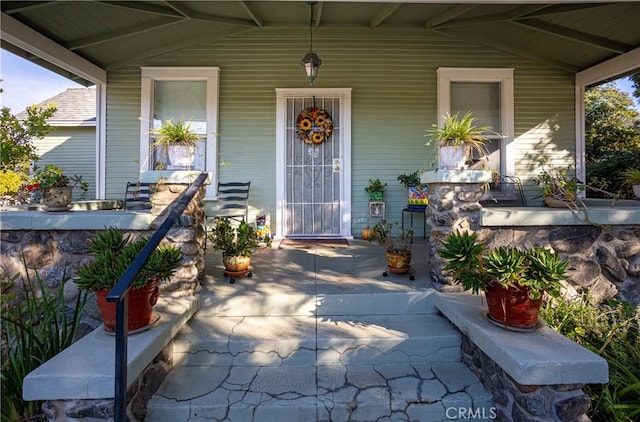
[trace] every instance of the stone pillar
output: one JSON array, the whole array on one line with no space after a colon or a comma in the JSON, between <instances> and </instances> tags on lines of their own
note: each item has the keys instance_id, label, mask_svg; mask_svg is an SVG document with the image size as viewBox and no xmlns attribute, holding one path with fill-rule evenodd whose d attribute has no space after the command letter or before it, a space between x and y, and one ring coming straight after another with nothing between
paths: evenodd
<instances>
[{"instance_id":1,"label":"stone pillar","mask_svg":"<svg viewBox=\"0 0 640 422\"><path fill-rule=\"evenodd\" d=\"M177 292L181 294L192 294L197 290L199 285L198 280L205 268L204 255L204 244L205 238L204 223L205 213L203 208L204 202L205 189L203 186L196 194L174 226L170 229L162 243L178 246L184 255L182 267L177 270L171 280L162 284L160 289L164 292ZM152 207L152 214L162 217L168 205L172 203L190 184L184 183L158 183L151 197ZM156 230L164 219L159 217L157 224L153 223Z\"/></svg>"},{"instance_id":2,"label":"stone pillar","mask_svg":"<svg viewBox=\"0 0 640 422\"><path fill-rule=\"evenodd\" d=\"M428 186L429 203L427 210L428 220L431 227L427 260L431 268L431 276L434 281L446 285L443 291L457 291L462 290L457 286L453 286L442 274L444 262L437 253L441 243L449 233L458 229L463 230L476 230L478 225L477 213L482 207L479 202L482 198L486 190L486 183L491 180L491 172L483 170L440 170L421 174L421 182Z\"/></svg>"}]
</instances>

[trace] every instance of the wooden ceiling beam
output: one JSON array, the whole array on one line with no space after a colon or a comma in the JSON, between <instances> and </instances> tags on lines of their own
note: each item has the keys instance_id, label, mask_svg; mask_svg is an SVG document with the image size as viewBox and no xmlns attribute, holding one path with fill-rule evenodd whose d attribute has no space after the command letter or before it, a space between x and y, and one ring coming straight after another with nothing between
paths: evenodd
<instances>
[{"instance_id":1,"label":"wooden ceiling beam","mask_svg":"<svg viewBox=\"0 0 640 422\"><path fill-rule=\"evenodd\" d=\"M118 30L78 39L67 44L66 47L73 51L91 46L105 43L128 37L147 32L172 25L183 21L169 18L160 18L146 23L142 25L139 24Z\"/></svg>"},{"instance_id":2,"label":"wooden ceiling beam","mask_svg":"<svg viewBox=\"0 0 640 422\"><path fill-rule=\"evenodd\" d=\"M425 22L425 28L430 29L434 29L454 19L475 8L475 5L458 5L449 9L445 12Z\"/></svg>"},{"instance_id":3,"label":"wooden ceiling beam","mask_svg":"<svg viewBox=\"0 0 640 422\"><path fill-rule=\"evenodd\" d=\"M388 4L375 16L370 20L370 26L372 29L375 28L381 24L399 8L403 5L401 4Z\"/></svg>"},{"instance_id":4,"label":"wooden ceiling beam","mask_svg":"<svg viewBox=\"0 0 640 422\"><path fill-rule=\"evenodd\" d=\"M526 19L522 20L516 20L511 23L520 25L534 30L582 44L603 49L620 54L630 50L634 47L632 46L583 32L564 27L537 19Z\"/></svg>"}]
</instances>

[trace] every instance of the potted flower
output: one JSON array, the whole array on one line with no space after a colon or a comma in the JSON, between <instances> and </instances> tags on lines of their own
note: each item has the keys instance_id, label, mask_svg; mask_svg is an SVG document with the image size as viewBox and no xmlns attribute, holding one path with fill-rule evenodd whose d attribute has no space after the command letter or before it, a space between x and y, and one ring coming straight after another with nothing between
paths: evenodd
<instances>
[{"instance_id":1,"label":"potted flower","mask_svg":"<svg viewBox=\"0 0 640 422\"><path fill-rule=\"evenodd\" d=\"M94 260L78 270L75 282L80 289L96 292L97 301L103 320L105 332L115 332L115 303L107 302L106 296L146 244L148 239L144 237L133 240L130 235L125 236L122 230L110 227L99 233L89 241L89 251ZM156 302L159 294L159 283L169 279L182 264L182 254L179 249L173 246L159 246L153 253L135 280L129 292L128 321L128 332L137 332L149 327L152 322L152 309Z\"/></svg>"},{"instance_id":2,"label":"potted flower","mask_svg":"<svg viewBox=\"0 0 640 422\"><path fill-rule=\"evenodd\" d=\"M269 248L271 245L271 238L267 235L260 236L255 228L242 220L237 227L233 226L229 218L215 217L212 227L207 235L212 245L213 249L223 251L223 263L225 267L225 276L231 277L230 283L235 283L235 277L247 276L252 277L250 269L251 257L254 251L263 243Z\"/></svg>"},{"instance_id":3,"label":"potted flower","mask_svg":"<svg viewBox=\"0 0 640 422\"><path fill-rule=\"evenodd\" d=\"M632 187L633 191L635 197L640 199L640 169L629 169L623 173L623 181L625 185Z\"/></svg>"},{"instance_id":4,"label":"potted flower","mask_svg":"<svg viewBox=\"0 0 640 422\"><path fill-rule=\"evenodd\" d=\"M374 236L368 241L376 240L386 251L386 258L387 266L383 276L387 276L387 271L392 273L403 274L410 273L412 269L410 265L412 256L411 246L413 238L413 231L411 227L403 228L397 228L398 224L392 224L383 219L376 223L373 227ZM393 236L394 226L396 226L397 232L397 236ZM412 273L409 280L414 280Z\"/></svg>"},{"instance_id":5,"label":"potted flower","mask_svg":"<svg viewBox=\"0 0 640 422\"><path fill-rule=\"evenodd\" d=\"M449 271L452 279L474 294L484 291L487 301L489 319L502 326L518 329L532 329L536 327L542 298L545 293L558 298L562 285L561 281L565 279L568 262L561 259L560 255L548 249L540 247L521 249L517 247L505 246L488 249L484 243L478 241L476 233L463 232L457 231L448 234L438 253L447 263L443 270Z\"/></svg>"},{"instance_id":6,"label":"potted flower","mask_svg":"<svg viewBox=\"0 0 640 422\"><path fill-rule=\"evenodd\" d=\"M379 179L369 179L369 185L365 189L366 192L369 193L371 201L382 201L383 197L384 191L387 185L387 183L382 184L381 180Z\"/></svg>"},{"instance_id":7,"label":"potted flower","mask_svg":"<svg viewBox=\"0 0 640 422\"><path fill-rule=\"evenodd\" d=\"M397 179L408 191L408 206L411 208L420 209L424 210L428 202L428 187L421 184L420 180L419 169L411 173L407 173L398 175Z\"/></svg>"},{"instance_id":8,"label":"potted flower","mask_svg":"<svg viewBox=\"0 0 640 422\"><path fill-rule=\"evenodd\" d=\"M426 145L430 145L433 140L438 148L438 169L463 169L471 159L474 151L482 157L486 156L487 152L485 144L488 140L486 133L493 133L490 126L476 126L472 112L469 111L460 118L458 113L452 115L448 113L443 117L443 125L440 127L434 123L425 136L429 139Z\"/></svg>"},{"instance_id":9,"label":"potted flower","mask_svg":"<svg viewBox=\"0 0 640 422\"><path fill-rule=\"evenodd\" d=\"M176 122L170 119L162 123L160 127L151 131L151 135L155 137L153 144L154 148L164 148L169 158L170 163L175 166L190 167L194 160L196 147L201 139L200 135L192 130L190 121L185 122L182 118Z\"/></svg>"},{"instance_id":10,"label":"potted flower","mask_svg":"<svg viewBox=\"0 0 640 422\"><path fill-rule=\"evenodd\" d=\"M548 159L544 158L540 160L542 166L542 170L534 181L542 187L542 193L543 200L548 207L573 207L578 198L578 194L585 188L576 178L569 175L571 168L563 169L558 170L552 173L547 171L544 166Z\"/></svg>"},{"instance_id":11,"label":"potted flower","mask_svg":"<svg viewBox=\"0 0 640 422\"><path fill-rule=\"evenodd\" d=\"M69 177L65 175L61 167L51 164L47 164L43 167L35 167L33 175L29 184L25 187L30 192L39 188L42 192L42 201L46 206L48 211L52 211L67 210L72 200L72 196L73 188L77 186L85 192L88 191L88 183L81 181L82 177L77 175Z\"/></svg>"}]
</instances>

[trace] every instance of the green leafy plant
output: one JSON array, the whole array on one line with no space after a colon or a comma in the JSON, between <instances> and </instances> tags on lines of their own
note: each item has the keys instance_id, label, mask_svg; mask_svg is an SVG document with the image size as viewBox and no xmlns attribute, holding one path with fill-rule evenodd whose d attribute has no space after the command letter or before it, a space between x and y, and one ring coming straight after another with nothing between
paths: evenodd
<instances>
[{"instance_id":1,"label":"green leafy plant","mask_svg":"<svg viewBox=\"0 0 640 422\"><path fill-rule=\"evenodd\" d=\"M411 173L406 173L398 175L397 180L407 189L411 187L417 186L421 186L420 178L419 173L419 169Z\"/></svg>"},{"instance_id":2,"label":"green leafy plant","mask_svg":"<svg viewBox=\"0 0 640 422\"><path fill-rule=\"evenodd\" d=\"M374 240L388 252L406 255L411 255L411 245L413 238L413 229L410 227L403 228L399 227L398 223L393 223L387 222L384 218L375 224L372 228L374 233L373 238L369 238L369 242ZM394 230L397 234L394 236Z\"/></svg>"},{"instance_id":3,"label":"green leafy plant","mask_svg":"<svg viewBox=\"0 0 640 422\"><path fill-rule=\"evenodd\" d=\"M242 220L237 227L233 226L230 219L218 217L214 219L212 230L208 234L208 240L211 242L213 249L223 251L229 255L251 256L254 251L263 243L269 248L272 243L271 239L268 235L260 236L255 228Z\"/></svg>"},{"instance_id":4,"label":"green leafy plant","mask_svg":"<svg viewBox=\"0 0 640 422\"><path fill-rule=\"evenodd\" d=\"M459 113L453 114L447 113L443 118L443 124L439 128L437 124L433 124L431 129L428 129L426 135L428 142L424 145L431 145L431 142L435 142L438 147L449 146L468 146L471 154L474 150L481 156L486 156L487 152L485 144L488 140L486 133L494 133L489 126L476 126L473 114L469 111L459 118Z\"/></svg>"},{"instance_id":5,"label":"green leafy plant","mask_svg":"<svg viewBox=\"0 0 640 422\"><path fill-rule=\"evenodd\" d=\"M594 421L607 421L632 422L640 419L640 307L634 308L625 302L617 301L608 301L595 307L587 294L573 301L554 299L545 301L540 313L550 327L607 360L609 365L609 383L602 385L585 385L585 392L591 397L591 406L587 415Z\"/></svg>"},{"instance_id":6,"label":"green leafy plant","mask_svg":"<svg viewBox=\"0 0 640 422\"><path fill-rule=\"evenodd\" d=\"M94 291L100 289L110 289L114 286L148 241L146 237L133 240L129 234L125 236L122 230L111 227L95 235L97 236L89 241L89 251L94 260L78 270L75 282L80 289ZM174 246L167 245L156 248L132 285L133 289L140 288L156 280L163 281L168 280L182 264L182 254L179 249Z\"/></svg>"},{"instance_id":7,"label":"green leafy plant","mask_svg":"<svg viewBox=\"0 0 640 422\"><path fill-rule=\"evenodd\" d=\"M490 250L482 243L478 241L476 233L462 232L457 230L448 234L438 252L447 263L443 270L449 271L454 281L461 283L465 290L470 290L475 294L488 288L490 284L497 283L505 288L526 286L530 288L528 294L531 299L538 299L542 296L542 292L546 292L552 296L558 297L562 286L561 281L565 279L568 262L561 259L560 255L542 247L537 247L523 250L515 247L500 247Z\"/></svg>"},{"instance_id":8,"label":"green leafy plant","mask_svg":"<svg viewBox=\"0 0 640 422\"><path fill-rule=\"evenodd\" d=\"M25 376L72 344L77 336L81 316L88 298L87 292L79 292L73 307L65 305L65 285L68 280L63 274L63 281L52 291L47 289L44 282L36 273L34 278L28 277L17 284L18 276L6 280L1 283L2 289L1 327L2 361L1 390L2 390L1 417L3 421L20 421L27 420L41 413L40 408L42 403L37 401L23 401L22 396L23 380Z\"/></svg>"},{"instance_id":9,"label":"green leafy plant","mask_svg":"<svg viewBox=\"0 0 640 422\"><path fill-rule=\"evenodd\" d=\"M551 198L567 202L572 202L576 201L579 192L584 191L584 186L575 177L568 175L573 168L561 169L551 172L547 171L544 166L548 160L544 158L539 161L543 168L534 182L542 187L542 196Z\"/></svg>"},{"instance_id":10,"label":"green leafy plant","mask_svg":"<svg viewBox=\"0 0 640 422\"><path fill-rule=\"evenodd\" d=\"M30 187L33 188L35 187L43 189L59 187L77 187L86 192L88 189L88 183L82 181L82 176L74 175L70 177L66 175L61 167L51 164L47 164L43 167L34 167L34 173L30 181Z\"/></svg>"},{"instance_id":11,"label":"green leafy plant","mask_svg":"<svg viewBox=\"0 0 640 422\"><path fill-rule=\"evenodd\" d=\"M190 121L185 122L182 118L176 122L170 119L162 123L160 127L151 131L152 135L155 136L154 145L157 147L163 145L178 145L191 147L195 147L201 139L201 136L192 130Z\"/></svg>"},{"instance_id":12,"label":"green leafy plant","mask_svg":"<svg viewBox=\"0 0 640 422\"><path fill-rule=\"evenodd\" d=\"M387 185L387 183L382 184L381 180L379 178L377 179L369 179L369 184L366 188L365 186L365 191L370 194L374 192L384 192L385 189Z\"/></svg>"},{"instance_id":13,"label":"green leafy plant","mask_svg":"<svg viewBox=\"0 0 640 422\"><path fill-rule=\"evenodd\" d=\"M640 183L640 169L629 169L622 173L622 178L625 184L630 186L635 185L639 185Z\"/></svg>"}]
</instances>

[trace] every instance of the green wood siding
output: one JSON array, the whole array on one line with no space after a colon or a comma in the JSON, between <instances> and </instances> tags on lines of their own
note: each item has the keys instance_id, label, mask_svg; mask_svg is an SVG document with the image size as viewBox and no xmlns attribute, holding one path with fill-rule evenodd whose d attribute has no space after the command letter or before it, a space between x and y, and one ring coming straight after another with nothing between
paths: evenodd
<instances>
[{"instance_id":1,"label":"green wood siding","mask_svg":"<svg viewBox=\"0 0 640 422\"><path fill-rule=\"evenodd\" d=\"M36 165L41 167L47 164L54 164L62 168L67 176L77 175L82 176L82 182L89 182L89 191L84 195L80 189L74 189L74 199L95 199L96 180L95 176L96 168L95 162L96 152L96 132L95 127L59 127L42 139L35 142L40 159Z\"/></svg>"},{"instance_id":2,"label":"green wood siding","mask_svg":"<svg viewBox=\"0 0 640 422\"><path fill-rule=\"evenodd\" d=\"M530 179L537 174L536 158L553 147L559 159L573 165L575 152L573 75L491 49L438 36L404 38L400 35L391 39L369 38L369 33L364 31L346 40L327 31L314 36L314 51L324 60L313 87L352 88L352 224L355 237L366 224L368 196L364 190L369 178L379 178L388 184L385 194L387 219L399 222L401 210L406 202L406 190L395 180L398 174L429 168L435 159L435 149L425 146L424 132L436 119L437 98L436 71L438 67L515 67L515 135L518 154L516 167L532 197L537 195ZM309 48L306 36L295 38L274 30L272 37L260 38L238 36L211 44L203 44L145 61L141 66L220 66L219 130L220 136L219 159L230 164L220 169L220 180L252 180L251 201L252 213L270 213L275 224L275 146L275 88L309 87L299 61ZM108 89L107 168L107 197L116 198L123 191L126 180L137 178L138 141L140 105L140 68L127 68L110 72ZM544 134L539 127L549 127Z\"/></svg>"}]
</instances>

